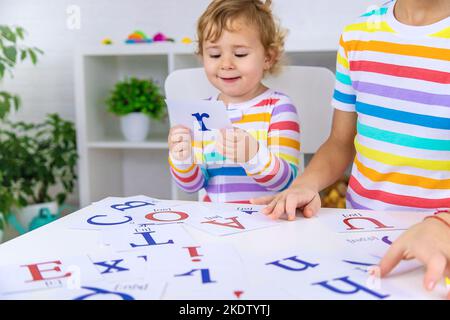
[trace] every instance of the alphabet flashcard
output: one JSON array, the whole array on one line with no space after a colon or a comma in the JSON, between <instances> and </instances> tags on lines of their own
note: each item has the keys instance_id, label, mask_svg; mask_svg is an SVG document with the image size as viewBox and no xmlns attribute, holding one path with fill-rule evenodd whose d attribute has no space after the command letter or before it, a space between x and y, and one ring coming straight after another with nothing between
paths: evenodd
<instances>
[{"instance_id":1,"label":"alphabet flashcard","mask_svg":"<svg viewBox=\"0 0 450 320\"><path fill-rule=\"evenodd\" d=\"M43 290L55 288L61 288L68 287L81 281L90 282L95 282L102 281L101 275L90 260L88 256L78 256L76 257L56 257L52 259L48 259L36 261L30 261L26 263L8 265L0 267L0 293L5 294L37 290Z\"/></svg>"},{"instance_id":2,"label":"alphabet flashcard","mask_svg":"<svg viewBox=\"0 0 450 320\"><path fill-rule=\"evenodd\" d=\"M371 231L388 231L405 230L424 218L424 213L398 212L381 212L365 210L354 210L332 209L324 208L326 209L321 209L318 215L319 220L330 228L333 232L342 233L373 232Z\"/></svg>"},{"instance_id":3,"label":"alphabet flashcard","mask_svg":"<svg viewBox=\"0 0 450 320\"><path fill-rule=\"evenodd\" d=\"M6 300L94 300L143 300L160 299L166 286L165 280L160 277L154 277L150 280L146 279L141 279L132 281L120 282L107 282L85 283L78 287L70 288L64 288L45 290L35 291L24 293L14 294L1 297Z\"/></svg>"},{"instance_id":4,"label":"alphabet flashcard","mask_svg":"<svg viewBox=\"0 0 450 320\"><path fill-rule=\"evenodd\" d=\"M221 101L207 100L183 101L174 100L170 99L166 99L171 126L182 125L192 130L195 137L199 133L201 134L206 133L210 133L221 129L232 128L231 122L228 116L225 104Z\"/></svg>"},{"instance_id":5,"label":"alphabet flashcard","mask_svg":"<svg viewBox=\"0 0 450 320\"><path fill-rule=\"evenodd\" d=\"M285 222L273 220L261 213L260 210L255 210L255 208L236 205L231 206L229 205L221 207L217 205L202 204L207 210L200 211L202 214L191 215L190 219L186 220L186 224L198 229L217 236L222 236L245 232L263 228L273 227Z\"/></svg>"},{"instance_id":6,"label":"alphabet flashcard","mask_svg":"<svg viewBox=\"0 0 450 320\"><path fill-rule=\"evenodd\" d=\"M180 265L168 280L167 293L174 299L237 299L246 292L248 285L244 276L243 268L241 259L232 246L223 244L210 244L185 247L182 248L186 257L191 261L189 265L184 264Z\"/></svg>"},{"instance_id":7,"label":"alphabet flashcard","mask_svg":"<svg viewBox=\"0 0 450 320\"><path fill-rule=\"evenodd\" d=\"M139 226L135 225L126 225L121 228L117 228L113 230L103 230L102 235L103 243L110 246L117 251L125 251L150 248L156 246L176 246L191 245L194 241L181 225L177 224L165 224L163 225L143 225Z\"/></svg>"},{"instance_id":8,"label":"alphabet flashcard","mask_svg":"<svg viewBox=\"0 0 450 320\"><path fill-rule=\"evenodd\" d=\"M181 201L161 200L144 196L136 196L134 197L109 197L95 203L78 211L77 214L77 219L70 219L67 224L68 228L75 229L93 230L112 229L118 226L122 226L128 224L133 224L144 223L147 221L144 217L158 208L165 208L169 207L174 208L184 203Z\"/></svg>"}]
</instances>

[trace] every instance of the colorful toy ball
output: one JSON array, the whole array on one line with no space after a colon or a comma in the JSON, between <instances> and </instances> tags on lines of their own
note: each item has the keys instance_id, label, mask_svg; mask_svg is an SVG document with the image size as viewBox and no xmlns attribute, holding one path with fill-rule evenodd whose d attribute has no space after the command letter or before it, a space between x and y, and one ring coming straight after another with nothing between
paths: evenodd
<instances>
[{"instance_id":1,"label":"colorful toy ball","mask_svg":"<svg viewBox=\"0 0 450 320\"><path fill-rule=\"evenodd\" d=\"M162 33L158 33L154 35L153 40L154 42L158 42L167 41L167 37Z\"/></svg>"},{"instance_id":2,"label":"colorful toy ball","mask_svg":"<svg viewBox=\"0 0 450 320\"><path fill-rule=\"evenodd\" d=\"M103 39L101 43L104 45L110 45L112 44L112 40L110 38L107 38Z\"/></svg>"},{"instance_id":3,"label":"colorful toy ball","mask_svg":"<svg viewBox=\"0 0 450 320\"><path fill-rule=\"evenodd\" d=\"M153 40L155 42L174 42L174 39L170 38L169 38L165 35L162 33L158 33L154 35Z\"/></svg>"},{"instance_id":4,"label":"colorful toy ball","mask_svg":"<svg viewBox=\"0 0 450 320\"><path fill-rule=\"evenodd\" d=\"M191 44L193 42L192 39L188 37L183 37L185 38L182 38L181 42L184 44Z\"/></svg>"},{"instance_id":5,"label":"colorful toy ball","mask_svg":"<svg viewBox=\"0 0 450 320\"><path fill-rule=\"evenodd\" d=\"M153 42L153 40L147 37L147 35L141 31L137 30L130 34L125 42L126 43L130 44L139 43L149 43Z\"/></svg>"}]
</instances>

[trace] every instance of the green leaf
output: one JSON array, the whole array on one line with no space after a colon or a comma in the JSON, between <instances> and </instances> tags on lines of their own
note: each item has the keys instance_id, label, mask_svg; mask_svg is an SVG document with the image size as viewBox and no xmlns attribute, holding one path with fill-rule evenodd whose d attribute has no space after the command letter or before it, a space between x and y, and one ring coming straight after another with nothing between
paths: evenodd
<instances>
[{"instance_id":1,"label":"green leaf","mask_svg":"<svg viewBox=\"0 0 450 320\"><path fill-rule=\"evenodd\" d=\"M23 40L24 38L25 30L21 27L16 27L16 33L19 38Z\"/></svg>"},{"instance_id":2,"label":"green leaf","mask_svg":"<svg viewBox=\"0 0 450 320\"><path fill-rule=\"evenodd\" d=\"M19 109L21 102L20 97L16 95L14 96L13 97L15 111L17 111Z\"/></svg>"},{"instance_id":3,"label":"green leaf","mask_svg":"<svg viewBox=\"0 0 450 320\"><path fill-rule=\"evenodd\" d=\"M25 50L21 50L21 58L20 56L21 61L25 60L27 56L27 51Z\"/></svg>"},{"instance_id":4,"label":"green leaf","mask_svg":"<svg viewBox=\"0 0 450 320\"><path fill-rule=\"evenodd\" d=\"M57 198L57 203L60 205L62 205L64 202L66 198L66 194L62 193L61 193L59 194L58 194L56 198Z\"/></svg>"},{"instance_id":5,"label":"green leaf","mask_svg":"<svg viewBox=\"0 0 450 320\"><path fill-rule=\"evenodd\" d=\"M0 32L1 36L11 42L15 43L16 41L16 37L14 33L9 27L5 26L0 26Z\"/></svg>"},{"instance_id":6,"label":"green leaf","mask_svg":"<svg viewBox=\"0 0 450 320\"><path fill-rule=\"evenodd\" d=\"M1 80L4 76L5 67L4 65L0 63L0 78Z\"/></svg>"},{"instance_id":7,"label":"green leaf","mask_svg":"<svg viewBox=\"0 0 450 320\"><path fill-rule=\"evenodd\" d=\"M33 64L36 65L37 59L36 53L31 49L28 49L28 52Z\"/></svg>"},{"instance_id":8,"label":"green leaf","mask_svg":"<svg viewBox=\"0 0 450 320\"><path fill-rule=\"evenodd\" d=\"M16 62L17 51L15 47L11 46L7 46L9 47L4 47L3 50L4 55L11 61L14 63Z\"/></svg>"},{"instance_id":9,"label":"green leaf","mask_svg":"<svg viewBox=\"0 0 450 320\"><path fill-rule=\"evenodd\" d=\"M19 196L18 202L21 207L24 207L28 205L28 202L24 196Z\"/></svg>"}]
</instances>

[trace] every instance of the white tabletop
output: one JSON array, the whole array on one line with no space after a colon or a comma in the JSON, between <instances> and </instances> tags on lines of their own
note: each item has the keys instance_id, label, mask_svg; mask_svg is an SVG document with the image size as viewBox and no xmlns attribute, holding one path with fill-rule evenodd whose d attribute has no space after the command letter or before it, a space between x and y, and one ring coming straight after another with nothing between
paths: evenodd
<instances>
[{"instance_id":1,"label":"white tabletop","mask_svg":"<svg viewBox=\"0 0 450 320\"><path fill-rule=\"evenodd\" d=\"M323 255L330 254L339 250L345 250L346 247L339 235L330 231L321 224L318 218L309 219L297 218L297 221L281 223L275 226L237 234L219 237L212 236L204 232L188 227L188 231L192 237L202 243L231 243L242 257L250 256L261 253L284 251L288 248L305 248L319 252ZM57 256L73 256L86 254L101 243L99 231L68 229L68 225L79 218L79 212L74 212L56 221L0 245L0 265L20 263L32 260L53 258ZM399 289L404 290L416 299L441 299L445 297L445 287L443 283L435 291L430 293L426 292L422 285L422 280L424 273L424 269L420 268L408 273L397 275L387 280ZM250 283L257 285L265 283L265 279L257 273L251 273L247 276L251 277ZM170 299L171 295L169 291L163 298ZM331 209L321 209L322 212Z\"/></svg>"}]
</instances>

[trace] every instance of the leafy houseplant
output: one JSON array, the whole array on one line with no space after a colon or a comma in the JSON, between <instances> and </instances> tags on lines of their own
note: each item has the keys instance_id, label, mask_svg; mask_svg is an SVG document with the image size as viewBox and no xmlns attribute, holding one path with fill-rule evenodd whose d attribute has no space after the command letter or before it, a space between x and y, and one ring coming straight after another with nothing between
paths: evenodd
<instances>
[{"instance_id":1,"label":"leafy houseplant","mask_svg":"<svg viewBox=\"0 0 450 320\"><path fill-rule=\"evenodd\" d=\"M35 65L38 60L38 54L44 54L39 48L24 46L21 42L25 37L26 32L22 27L16 26L11 27L6 25L0 25L0 82L4 79L6 72L13 78L13 70L19 62L29 59ZM8 180L9 173L4 171L4 167L0 172L0 243L2 239L2 231L4 228L4 216L17 200L8 190L8 184L4 185L3 182ZM21 101L19 96L0 89L0 121L5 119L13 107L16 111L20 108ZM14 170L12 167L8 169Z\"/></svg>"},{"instance_id":2,"label":"leafy houseplant","mask_svg":"<svg viewBox=\"0 0 450 320\"><path fill-rule=\"evenodd\" d=\"M6 71L13 77L12 71L19 61L23 61L29 58L33 64L36 64L38 60L38 55L43 53L41 50L35 47L28 47L20 44L20 41L24 39L25 31L22 27L11 27L4 25L0 25L0 81L4 78ZM4 91L0 90L0 120L5 118L12 108L18 110L20 103L20 96Z\"/></svg>"},{"instance_id":3,"label":"leafy houseplant","mask_svg":"<svg viewBox=\"0 0 450 320\"><path fill-rule=\"evenodd\" d=\"M76 145L76 131L72 122L63 120L56 114L49 114L44 122L37 124L28 124L23 122L13 123L6 120L0 129L0 211L8 215L17 209L32 204L44 203L56 199L59 205L65 202L66 196L74 190L74 182L77 178L75 170L78 156ZM51 189L59 189L54 196Z\"/></svg>"},{"instance_id":4,"label":"leafy houseplant","mask_svg":"<svg viewBox=\"0 0 450 320\"><path fill-rule=\"evenodd\" d=\"M131 77L117 83L111 93L111 94L107 100L108 110L114 114L121 116L136 112L140 112L145 114L156 120L159 120L163 118L165 114L165 104L163 95L160 92L160 88L154 81L145 79L139 79Z\"/></svg>"},{"instance_id":5,"label":"leafy houseplant","mask_svg":"<svg viewBox=\"0 0 450 320\"><path fill-rule=\"evenodd\" d=\"M164 97L161 93L158 85L154 81L146 79L139 79L131 77L117 83L107 99L106 103L108 107L108 111L121 117L121 125L123 134L128 140L135 141L141 141L145 139L149 130L149 117L156 120L161 120L165 115L165 106Z\"/></svg>"}]
</instances>

